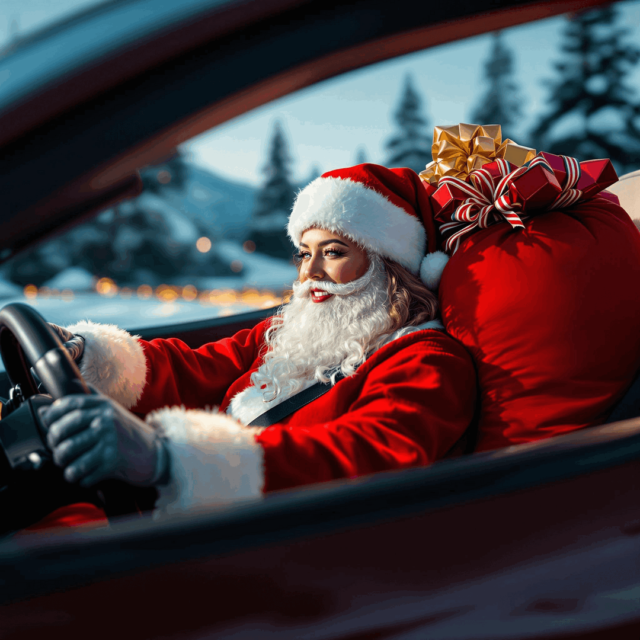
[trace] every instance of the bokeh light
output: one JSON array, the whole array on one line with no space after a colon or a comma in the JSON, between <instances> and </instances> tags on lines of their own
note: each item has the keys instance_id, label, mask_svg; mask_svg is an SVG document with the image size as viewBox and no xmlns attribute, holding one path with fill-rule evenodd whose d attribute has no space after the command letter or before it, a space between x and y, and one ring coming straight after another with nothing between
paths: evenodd
<instances>
[{"instance_id":1,"label":"bokeh light","mask_svg":"<svg viewBox=\"0 0 640 640\"><path fill-rule=\"evenodd\" d=\"M157 179L159 183L163 184L167 184L171 182L172 177L169 171L165 170L160 170L157 174Z\"/></svg>"},{"instance_id":2,"label":"bokeh light","mask_svg":"<svg viewBox=\"0 0 640 640\"><path fill-rule=\"evenodd\" d=\"M198 239L196 243L196 247L198 251L202 253L206 253L210 250L212 245L211 240L207 237L202 236Z\"/></svg>"},{"instance_id":3,"label":"bokeh light","mask_svg":"<svg viewBox=\"0 0 640 640\"><path fill-rule=\"evenodd\" d=\"M176 287L174 287L164 284L162 284L156 288L156 297L163 302L173 302L179 297L179 293Z\"/></svg>"},{"instance_id":4,"label":"bokeh light","mask_svg":"<svg viewBox=\"0 0 640 640\"><path fill-rule=\"evenodd\" d=\"M146 299L150 298L153 294L153 289L148 285L144 284L139 286L137 290L137 294L138 298L142 299Z\"/></svg>"},{"instance_id":5,"label":"bokeh light","mask_svg":"<svg viewBox=\"0 0 640 640\"><path fill-rule=\"evenodd\" d=\"M118 291L118 287L112 279L104 277L98 280L96 284L96 290L98 294L103 295L109 297L115 296Z\"/></svg>"},{"instance_id":6,"label":"bokeh light","mask_svg":"<svg viewBox=\"0 0 640 640\"><path fill-rule=\"evenodd\" d=\"M191 285L186 285L182 291L182 296L185 301L192 301L196 299L198 295L198 292L195 286Z\"/></svg>"}]
</instances>

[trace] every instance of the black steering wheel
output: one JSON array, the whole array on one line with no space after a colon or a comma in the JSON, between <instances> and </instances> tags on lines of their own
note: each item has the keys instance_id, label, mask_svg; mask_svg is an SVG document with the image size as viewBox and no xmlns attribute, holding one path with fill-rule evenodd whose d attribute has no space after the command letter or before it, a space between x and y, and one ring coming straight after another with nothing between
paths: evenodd
<instances>
[{"instance_id":1,"label":"black steering wheel","mask_svg":"<svg viewBox=\"0 0 640 640\"><path fill-rule=\"evenodd\" d=\"M0 525L0 533L9 533L34 523L58 507L77 502L91 502L103 508L109 518L141 512L140 505L151 498L123 482L114 480L103 481L90 490L66 483L60 469L54 465L46 440L46 428L39 415L39 409L69 394L92 394L90 389L56 333L35 309L25 304L15 303L7 305L0 310L0 353L11 384L21 391L11 401L16 404L11 413L0 421L0 510L4 520ZM40 394L36 383L30 372L31 366L51 397Z\"/></svg>"},{"instance_id":2,"label":"black steering wheel","mask_svg":"<svg viewBox=\"0 0 640 640\"><path fill-rule=\"evenodd\" d=\"M54 400L69 394L87 394L91 393L77 366L73 361L56 333L35 309L25 304L16 303L7 305L0 310L0 354L10 381L14 387L18 383L25 398L38 394L38 388L30 372L32 367Z\"/></svg>"}]
</instances>

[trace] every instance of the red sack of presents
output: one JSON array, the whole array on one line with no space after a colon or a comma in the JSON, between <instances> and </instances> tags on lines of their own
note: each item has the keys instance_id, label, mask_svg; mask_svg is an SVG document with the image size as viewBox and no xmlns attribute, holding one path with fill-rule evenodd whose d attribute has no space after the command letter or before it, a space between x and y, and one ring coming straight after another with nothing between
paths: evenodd
<instances>
[{"instance_id":1,"label":"red sack of presents","mask_svg":"<svg viewBox=\"0 0 640 640\"><path fill-rule=\"evenodd\" d=\"M443 273L439 291L443 321L447 331L467 348L476 363L481 397L481 407L477 450L488 450L556 435L603 423L630 385L640 366L640 234L613 194L602 191L618 180L609 160L596 160L580 163L573 159L542 153L519 168L504 158L487 157L485 163L466 174L433 176L433 167L426 177L443 243L451 257Z\"/></svg>"}]
</instances>

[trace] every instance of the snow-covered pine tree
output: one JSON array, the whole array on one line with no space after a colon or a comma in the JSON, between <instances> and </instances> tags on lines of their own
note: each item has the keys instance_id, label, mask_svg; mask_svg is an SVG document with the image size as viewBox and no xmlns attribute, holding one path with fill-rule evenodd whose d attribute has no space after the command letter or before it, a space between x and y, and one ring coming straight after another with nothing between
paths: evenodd
<instances>
[{"instance_id":1,"label":"snow-covered pine tree","mask_svg":"<svg viewBox=\"0 0 640 640\"><path fill-rule=\"evenodd\" d=\"M6 263L4 270L7 279L21 286L29 284L40 286L58 273L72 264L69 247L62 236L23 251Z\"/></svg>"},{"instance_id":2,"label":"snow-covered pine tree","mask_svg":"<svg viewBox=\"0 0 640 640\"><path fill-rule=\"evenodd\" d=\"M431 159L432 134L428 129L428 121L421 113L422 101L420 96L414 88L411 76L407 74L400 103L393 116L399 130L386 144L387 155L386 166L391 167L409 167L419 173Z\"/></svg>"},{"instance_id":3,"label":"snow-covered pine tree","mask_svg":"<svg viewBox=\"0 0 640 640\"><path fill-rule=\"evenodd\" d=\"M122 203L104 212L89 224L82 225L69 232L69 244L72 248L73 264L81 267L98 277L112 277L117 283L138 284L139 272L143 271L149 274L151 285L155 276L164 283L189 272L192 255L195 251L194 243L178 236L176 228L181 222L171 220L174 212L155 194L144 193L139 198Z\"/></svg>"},{"instance_id":4,"label":"snow-covered pine tree","mask_svg":"<svg viewBox=\"0 0 640 640\"><path fill-rule=\"evenodd\" d=\"M269 150L268 159L262 170L266 179L256 197L256 203L251 223L249 239L255 243L258 252L286 259L291 259L293 249L286 233L286 226L295 196L295 188L292 183L291 178L290 165L291 161L288 150L288 145L280 122L276 121L274 128Z\"/></svg>"},{"instance_id":5,"label":"snow-covered pine tree","mask_svg":"<svg viewBox=\"0 0 640 640\"><path fill-rule=\"evenodd\" d=\"M596 158L610 158L620 174L640 167L640 104L628 79L629 74L640 58L640 49L627 38L628 29L619 25L617 9L611 5L604 8L575 14L569 18L564 33L564 38L561 48L562 60L554 64L559 76L548 82L550 90L549 102L551 109L540 118L532 133L532 142L537 149L575 157L581 160Z\"/></svg>"},{"instance_id":6,"label":"snow-covered pine tree","mask_svg":"<svg viewBox=\"0 0 640 640\"><path fill-rule=\"evenodd\" d=\"M501 124L503 140L511 136L511 131L521 113L521 103L517 86L513 78L513 53L504 43L501 31L493 32L492 46L489 55L484 65L487 88L473 112L470 121L479 124Z\"/></svg>"}]
</instances>

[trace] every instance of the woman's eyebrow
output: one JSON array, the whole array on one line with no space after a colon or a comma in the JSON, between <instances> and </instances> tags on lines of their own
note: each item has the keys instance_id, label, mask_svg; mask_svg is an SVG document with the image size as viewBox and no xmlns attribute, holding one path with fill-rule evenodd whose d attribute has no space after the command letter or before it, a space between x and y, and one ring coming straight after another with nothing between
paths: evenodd
<instances>
[{"instance_id":1,"label":"woman's eyebrow","mask_svg":"<svg viewBox=\"0 0 640 640\"><path fill-rule=\"evenodd\" d=\"M344 246L348 248L349 248L349 245L337 239L330 239L332 240L327 240L319 243L317 246L322 247L326 245L336 243ZM309 248L306 244L301 242L300 245L302 247Z\"/></svg>"}]
</instances>

